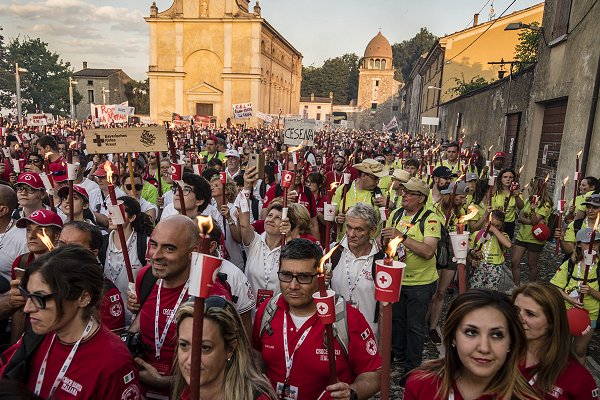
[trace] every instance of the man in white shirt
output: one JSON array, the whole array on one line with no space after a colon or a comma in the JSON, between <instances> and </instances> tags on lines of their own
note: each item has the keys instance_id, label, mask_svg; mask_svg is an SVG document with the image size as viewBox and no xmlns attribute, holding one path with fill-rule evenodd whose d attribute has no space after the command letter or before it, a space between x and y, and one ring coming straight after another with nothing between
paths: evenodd
<instances>
[{"instance_id":1,"label":"man in white shirt","mask_svg":"<svg viewBox=\"0 0 600 400\"><path fill-rule=\"evenodd\" d=\"M26 233L25 228L16 228L16 222L11 216L18 205L17 196L13 189L6 185L0 185L0 275L10 281L11 277L11 269L13 261L20 255L28 252Z\"/></svg>"}]
</instances>

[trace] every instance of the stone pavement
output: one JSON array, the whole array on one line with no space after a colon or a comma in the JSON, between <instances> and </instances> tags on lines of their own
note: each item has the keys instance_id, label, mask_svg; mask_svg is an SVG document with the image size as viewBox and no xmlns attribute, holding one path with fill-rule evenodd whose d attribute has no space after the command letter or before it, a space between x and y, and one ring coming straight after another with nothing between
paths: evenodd
<instances>
[{"instance_id":1,"label":"stone pavement","mask_svg":"<svg viewBox=\"0 0 600 400\"><path fill-rule=\"evenodd\" d=\"M555 247L553 242L547 243L538 263L539 271L539 279L545 281L549 281L560 264L562 260L563 254L561 253L558 257L554 255ZM600 385L600 329L597 329L590 344L586 366L595 378L596 382ZM403 398L403 389L398 384L401 374L400 364L392 363L391 380L391 399L398 400ZM423 357L424 360L436 359L443 356L444 352L443 346L436 346L427 339L425 345ZM507 291L514 287L511 278L510 262L505 263L505 278L501 287L502 290ZM526 264L526 254L522 260L522 281L526 283L528 276L528 268ZM446 299L446 307L452 300L455 295L447 294ZM507 260L510 260L510 254L507 254ZM379 399L379 396L375 396L374 399Z\"/></svg>"}]
</instances>

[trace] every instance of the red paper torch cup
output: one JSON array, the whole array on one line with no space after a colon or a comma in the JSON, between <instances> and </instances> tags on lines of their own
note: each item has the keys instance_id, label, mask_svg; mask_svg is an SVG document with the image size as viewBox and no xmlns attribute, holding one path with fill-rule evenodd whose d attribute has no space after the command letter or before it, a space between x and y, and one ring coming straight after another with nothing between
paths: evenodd
<instances>
[{"instance_id":1,"label":"red paper torch cup","mask_svg":"<svg viewBox=\"0 0 600 400\"><path fill-rule=\"evenodd\" d=\"M292 184L294 179L294 173L291 171L283 170L282 173L281 183L281 187L285 188L289 188Z\"/></svg>"},{"instance_id":2,"label":"red paper torch cup","mask_svg":"<svg viewBox=\"0 0 600 400\"><path fill-rule=\"evenodd\" d=\"M335 292L332 290L327 290L327 297L322 297L319 292L313 293L313 301L315 302L318 315L320 319L323 324L330 324L334 323L336 319L335 306Z\"/></svg>"},{"instance_id":3,"label":"red paper torch cup","mask_svg":"<svg viewBox=\"0 0 600 400\"><path fill-rule=\"evenodd\" d=\"M193 252L192 254L190 276L189 294L196 297L205 298L209 297L210 293L215 281L222 262L222 259L205 254Z\"/></svg>"},{"instance_id":4,"label":"red paper torch cup","mask_svg":"<svg viewBox=\"0 0 600 400\"><path fill-rule=\"evenodd\" d=\"M385 265L383 260L377 260L376 263L375 290L375 300L383 302L398 302L400 294L403 274L406 264L399 261L394 261L392 266Z\"/></svg>"},{"instance_id":5,"label":"red paper torch cup","mask_svg":"<svg viewBox=\"0 0 600 400\"><path fill-rule=\"evenodd\" d=\"M170 168L171 176L171 177L173 181L181 181L182 179L183 170L185 163L172 163Z\"/></svg>"}]
</instances>

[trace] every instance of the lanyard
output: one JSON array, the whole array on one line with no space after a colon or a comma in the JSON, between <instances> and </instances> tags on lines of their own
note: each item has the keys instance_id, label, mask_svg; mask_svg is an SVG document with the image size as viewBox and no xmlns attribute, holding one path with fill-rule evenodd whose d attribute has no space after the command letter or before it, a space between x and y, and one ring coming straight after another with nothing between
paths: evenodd
<instances>
[{"instance_id":1,"label":"lanyard","mask_svg":"<svg viewBox=\"0 0 600 400\"><path fill-rule=\"evenodd\" d=\"M266 243L265 242L261 240L261 248L263 257L264 273L264 277L265 285L264 289L268 290L269 283L270 279L270 276L274 266L274 262L275 256L273 256L270 263L267 263L267 256L266 252L265 247L268 247ZM267 266L268 264L269 268L267 270Z\"/></svg>"},{"instance_id":2,"label":"lanyard","mask_svg":"<svg viewBox=\"0 0 600 400\"><path fill-rule=\"evenodd\" d=\"M184 297L187 291L189 284L189 278L186 282L172 311L167 319L164 329L162 333L159 338L159 330L158 326L160 305L160 301L161 291L163 280L160 278L159 282L157 295L154 326L155 352L156 358L160 358L160 353L165 341L166 336L169 328L175 316L176 312Z\"/></svg>"},{"instance_id":3,"label":"lanyard","mask_svg":"<svg viewBox=\"0 0 600 400\"><path fill-rule=\"evenodd\" d=\"M91 317L84 330L80 339L76 342L63 364L54 382L47 398L50 399L53 395L59 384L62 380L71 363L78 348L83 338L89 334L93 326L93 320ZM42 363L36 382L34 393L39 397L45 375L49 353L56 337L56 332L51 341L50 345Z\"/></svg>"},{"instance_id":4,"label":"lanyard","mask_svg":"<svg viewBox=\"0 0 600 400\"><path fill-rule=\"evenodd\" d=\"M293 363L294 356L299 347L301 346L306 338L312 327L312 325L304 331L296 345L294 350L290 357L288 348L287 327L287 312L284 312L283 325L283 331L284 351L286 367L286 375L285 379L286 385L289 381L291 370Z\"/></svg>"},{"instance_id":5,"label":"lanyard","mask_svg":"<svg viewBox=\"0 0 600 400\"><path fill-rule=\"evenodd\" d=\"M353 182L352 187L353 187L354 195L355 202L357 203L359 202L358 199L357 191L355 182ZM367 203L367 199L369 196L369 194L367 194L363 200L362 202L365 203Z\"/></svg>"},{"instance_id":6,"label":"lanyard","mask_svg":"<svg viewBox=\"0 0 600 400\"><path fill-rule=\"evenodd\" d=\"M364 271L366 265L372 264L372 255L368 256L366 260L365 260L361 269L357 270L357 274L353 286L351 283L350 270L348 260L348 253L344 251L344 260L347 277L348 286L349 292L349 298L352 303L352 298L353 292L357 286L362 272ZM346 250L349 252L351 250Z\"/></svg>"}]
</instances>

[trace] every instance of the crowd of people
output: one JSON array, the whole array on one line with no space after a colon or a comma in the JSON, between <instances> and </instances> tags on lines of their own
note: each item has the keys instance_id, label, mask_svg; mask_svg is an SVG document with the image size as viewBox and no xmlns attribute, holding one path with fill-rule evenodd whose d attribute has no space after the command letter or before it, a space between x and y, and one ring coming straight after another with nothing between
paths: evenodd
<instances>
[{"instance_id":1,"label":"crowd of people","mask_svg":"<svg viewBox=\"0 0 600 400\"><path fill-rule=\"evenodd\" d=\"M222 260L204 310L200 389L200 399L259 399L264 400L369 399L381 390L381 308L375 297L375 266L394 237L402 240L393 258L405 264L399 302L393 303L391 359L402 372L398 380L406 399L598 399L598 388L584 364L600 308L597 273L599 245L600 182L590 175L579 181L579 194L565 210L563 226L555 226L555 206L545 178L536 176L524 185L502 151L485 157L478 143L450 142L426 136L372 131L322 131L311 145L285 146L276 128L188 128L170 130L176 147L169 152L133 153L130 165L126 154L89 154L86 150L85 125L65 121L38 131L7 123L2 129L4 150L0 170L0 395L18 399L193 399L190 392L195 309L189 292L192 254L200 250L198 216L211 219L208 253ZM326 283L336 294L334 353L337 379L331 381L326 327L319 318L313 296L319 290L317 274L327 252ZM560 244L562 258L549 282L539 281L539 257L552 238ZM466 269L459 268L449 236L464 231L470 233ZM424 343L429 340L444 350L442 359L423 361ZM570 309L583 311L589 319L585 329L574 329ZM111 189L122 204L123 222L118 224L111 213ZM174 179L174 162L186 163L180 178ZM522 284L521 273L525 252L528 277ZM514 281L509 294L501 291L506 279ZM76 176L69 177L69 164L79 164ZM467 290L459 294L457 281L466 282ZM456 296L444 313L449 292Z\"/></svg>"}]
</instances>

